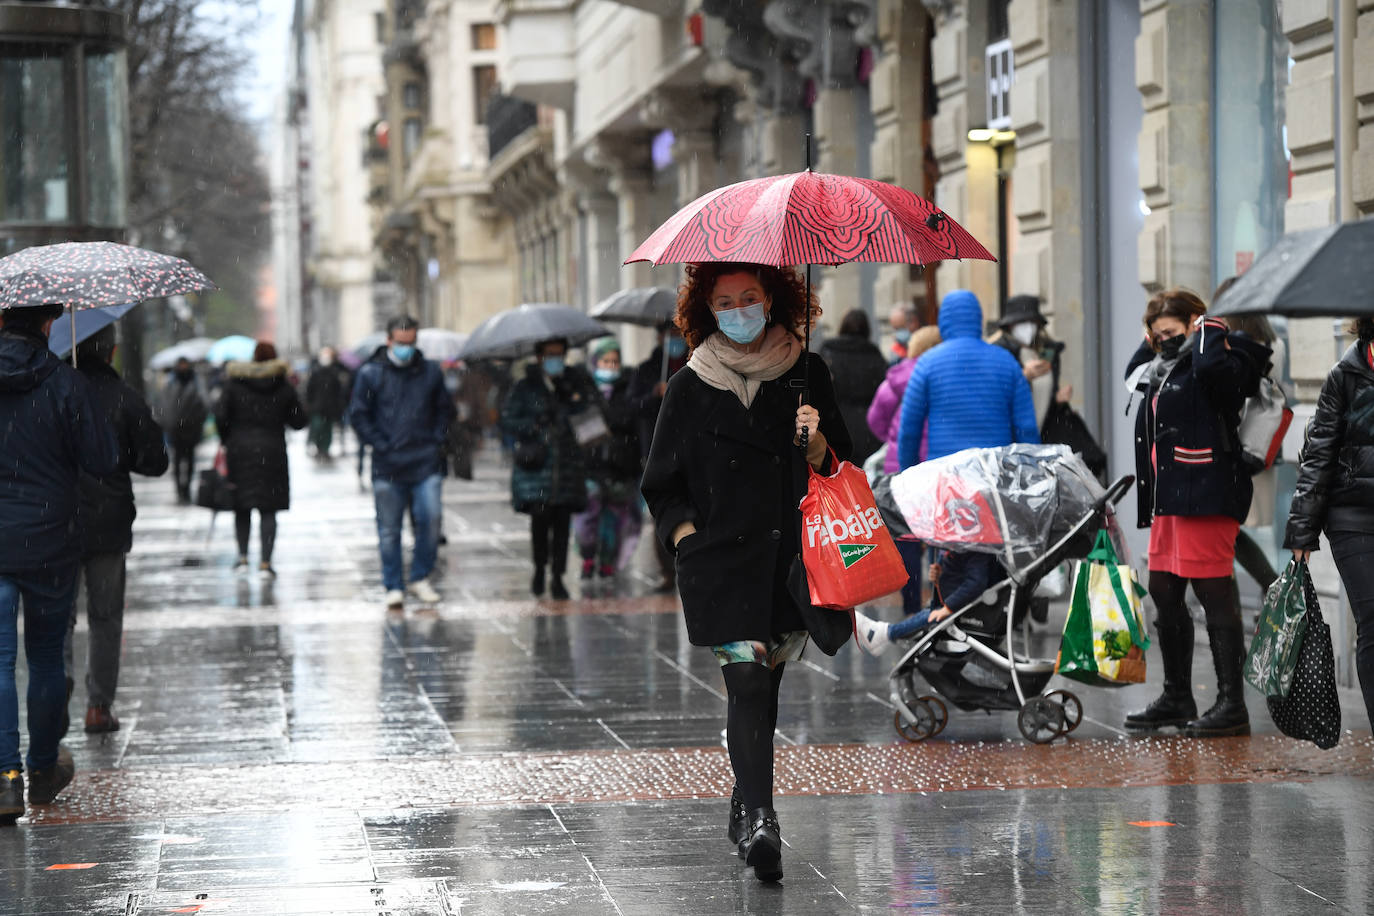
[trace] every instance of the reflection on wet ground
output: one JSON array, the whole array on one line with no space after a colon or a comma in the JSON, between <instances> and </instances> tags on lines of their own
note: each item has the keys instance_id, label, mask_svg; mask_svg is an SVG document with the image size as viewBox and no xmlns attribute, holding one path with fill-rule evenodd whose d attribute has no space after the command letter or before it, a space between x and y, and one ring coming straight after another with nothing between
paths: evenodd
<instances>
[{"instance_id":1,"label":"reflection on wet ground","mask_svg":"<svg viewBox=\"0 0 1374 916\"><path fill-rule=\"evenodd\" d=\"M898 909L1110 913L1367 911L1374 826L1374 745L1355 694L1344 695L1350 733L1329 753L1276 736L1257 695L1249 695L1257 736L1213 741L1125 738L1117 724L1158 689L1152 684L1112 691L1078 688L1086 720L1069 739L1038 747L1021 740L1012 714L951 711L948 729L926 744L908 745L894 733L884 664L851 648L788 666L779 721L777 773L786 877L780 888L758 885L723 837L730 769L720 740L725 703L714 658L687 645L674 597L652 593L653 559L643 548L632 570L565 603L529 599L525 520L508 510L503 472L490 456L473 482L447 485L440 606L389 615L382 607L370 495L360 493L349 462L317 467L294 451L292 510L281 517L275 583L234 575L231 524L171 503L167 481L141 485L119 701L122 730L109 736L70 735L79 776L62 798L0 833L0 913L841 913ZM1207 653L1197 652L1198 703L1211 704ZM1053 655L1055 629L1037 632L1037 651Z\"/></svg>"}]
</instances>

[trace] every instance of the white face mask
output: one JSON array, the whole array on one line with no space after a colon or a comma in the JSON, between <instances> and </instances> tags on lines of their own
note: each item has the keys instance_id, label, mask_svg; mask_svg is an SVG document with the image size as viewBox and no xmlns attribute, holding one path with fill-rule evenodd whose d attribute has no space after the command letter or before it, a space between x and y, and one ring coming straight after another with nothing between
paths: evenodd
<instances>
[{"instance_id":1,"label":"white face mask","mask_svg":"<svg viewBox=\"0 0 1374 916\"><path fill-rule=\"evenodd\" d=\"M1028 347L1032 345L1039 329L1038 323L1033 322L1021 322L1010 327L1010 335L1023 346Z\"/></svg>"}]
</instances>

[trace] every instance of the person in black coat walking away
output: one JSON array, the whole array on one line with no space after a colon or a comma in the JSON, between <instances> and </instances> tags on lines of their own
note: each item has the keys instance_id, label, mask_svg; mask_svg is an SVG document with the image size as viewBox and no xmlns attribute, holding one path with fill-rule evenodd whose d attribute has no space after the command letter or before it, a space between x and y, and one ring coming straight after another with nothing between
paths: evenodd
<instances>
[{"instance_id":1,"label":"person in black coat walking away","mask_svg":"<svg viewBox=\"0 0 1374 916\"><path fill-rule=\"evenodd\" d=\"M638 434L642 459L646 458L669 379L687 364L687 344L676 324L669 323L657 328L661 340L649 357L635 369L628 392L638 416ZM674 558L655 537L653 543L662 578L654 590L661 592L673 592L676 586Z\"/></svg>"},{"instance_id":2,"label":"person in black coat walking away","mask_svg":"<svg viewBox=\"0 0 1374 916\"><path fill-rule=\"evenodd\" d=\"M89 630L86 673L87 707L83 726L88 734L119 730L119 721L112 711L120 668L126 576L126 556L132 546L132 529L136 511L130 473L153 477L165 474L169 465L162 434L146 401L123 381L111 364L116 350L115 328L108 326L77 346L78 366L116 435L119 457L117 470L105 475L81 474L77 522L82 538L82 568ZM72 664L72 633L69 627L65 652L69 681ZM70 620L74 628L77 614L74 604Z\"/></svg>"},{"instance_id":3,"label":"person in black coat walking away","mask_svg":"<svg viewBox=\"0 0 1374 916\"><path fill-rule=\"evenodd\" d=\"M546 586L545 568L550 567L549 591L553 599L564 600L569 597L564 581L572 514L586 507L587 455L574 427L596 422L599 397L591 377L580 367L566 365L567 342L561 338L542 342L536 347L535 362L527 368L525 377L515 384L503 406L501 417L502 428L515 442L511 483L513 508L517 512L530 515L534 573L531 583L531 594L541 597Z\"/></svg>"},{"instance_id":4,"label":"person in black coat walking away","mask_svg":"<svg viewBox=\"0 0 1374 916\"><path fill-rule=\"evenodd\" d=\"M850 456L851 444L823 358L806 352L799 335L806 313L820 314L794 269L743 264L689 264L679 297L677 322L693 351L686 368L669 382L641 485L660 539L676 555L677 579L690 643L711 648L720 663L728 696L727 743L736 783L731 799L728 836L761 881L781 879L781 837L772 798L773 744L784 663L798 659L809 637L789 583L801 569L801 517L798 504L807 489L808 467L830 473L832 451L842 461ZM809 403L803 403L803 388L809 375ZM806 430L805 453L798 447Z\"/></svg>"},{"instance_id":5,"label":"person in black coat walking away","mask_svg":"<svg viewBox=\"0 0 1374 916\"><path fill-rule=\"evenodd\" d=\"M262 340L256 346L252 363L229 362L227 377L214 417L227 453L228 476L235 489L235 528L238 550L235 572L246 572L249 567L248 555L252 510L258 510L261 542L260 573L265 580L276 577L271 562L276 532L276 513L290 508L289 470L284 429L301 429L307 424L307 415L295 391L287 379L287 364L278 358L274 344Z\"/></svg>"},{"instance_id":6,"label":"person in black coat walking away","mask_svg":"<svg viewBox=\"0 0 1374 916\"><path fill-rule=\"evenodd\" d=\"M348 405L349 393L349 376L347 369L336 363L335 351L329 347L323 347L311 367L305 388L305 404L309 417L309 441L318 460L331 461L330 452L334 428L342 418Z\"/></svg>"},{"instance_id":7,"label":"person in black coat walking away","mask_svg":"<svg viewBox=\"0 0 1374 916\"><path fill-rule=\"evenodd\" d=\"M850 431L856 460L866 459L883 444L867 427L867 412L875 394L886 378L889 365L880 350L870 339L870 324L867 316L862 310L854 309L846 313L841 322L838 335L825 341L820 348L820 353L831 371L835 393L846 427Z\"/></svg>"},{"instance_id":8,"label":"person in black coat walking away","mask_svg":"<svg viewBox=\"0 0 1374 916\"><path fill-rule=\"evenodd\" d=\"M1374 725L1374 317L1359 317L1351 330L1359 337L1327 375L1306 432L1284 542L1298 560L1307 561L1320 544L1320 534L1325 531L1356 622L1355 665L1368 716Z\"/></svg>"},{"instance_id":9,"label":"person in black coat walking away","mask_svg":"<svg viewBox=\"0 0 1374 916\"><path fill-rule=\"evenodd\" d=\"M590 580L598 573L604 579L614 578L623 557L627 557L637 544L641 520L637 485L642 469L636 412L628 394L629 379L622 375L620 364L620 344L613 336L595 342L590 351L593 374L609 433L589 446L587 490L589 506L573 519L582 564L581 579Z\"/></svg>"},{"instance_id":10,"label":"person in black coat walking away","mask_svg":"<svg viewBox=\"0 0 1374 916\"><path fill-rule=\"evenodd\" d=\"M64 308L54 304L0 310L0 478L0 656L9 661L0 675L0 824L12 824L25 810L24 764L29 771L28 802L46 805L72 780L75 768L71 755L60 745L67 695L62 651L75 596L81 547L76 522L80 471L100 475L117 471L116 440L84 377L48 350L47 335ZM29 746L26 762L20 756L18 698L13 668L19 652L18 618L22 597L25 655L28 667L27 701Z\"/></svg>"},{"instance_id":11,"label":"person in black coat walking away","mask_svg":"<svg viewBox=\"0 0 1374 916\"><path fill-rule=\"evenodd\" d=\"M1150 528L1148 589L1157 611L1156 630L1164 668L1164 693L1144 710L1126 716L1125 727L1139 731L1179 725L1187 736L1202 737L1250 734L1242 680L1245 640L1234 580L1235 541L1239 525L1248 513L1252 492L1250 473L1237 447L1240 412L1246 398L1257 392L1261 369L1269 359L1269 348L1229 330L1222 319L1204 320L1205 304L1190 291L1169 288L1150 298L1143 320L1154 356L1139 383L1145 396L1136 421L1136 458L1139 525ZM1190 583L1204 610L1217 680L1217 701L1199 718L1192 692L1193 623L1185 602L1185 592Z\"/></svg>"},{"instance_id":12,"label":"person in black coat walking away","mask_svg":"<svg viewBox=\"0 0 1374 916\"><path fill-rule=\"evenodd\" d=\"M205 396L193 366L186 358L180 358L176 363L159 399L158 420L172 449L172 463L178 503L188 505L191 501L191 487L194 474L195 450L204 437L204 425L209 413Z\"/></svg>"}]
</instances>

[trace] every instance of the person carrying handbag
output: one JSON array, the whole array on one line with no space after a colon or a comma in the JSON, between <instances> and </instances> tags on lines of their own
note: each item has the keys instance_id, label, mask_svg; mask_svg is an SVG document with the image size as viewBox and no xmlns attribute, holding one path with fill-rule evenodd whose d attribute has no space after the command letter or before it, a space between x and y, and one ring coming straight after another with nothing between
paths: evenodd
<instances>
[{"instance_id":1,"label":"person carrying handbag","mask_svg":"<svg viewBox=\"0 0 1374 916\"><path fill-rule=\"evenodd\" d=\"M591 377L580 367L566 365L567 342L561 338L544 341L536 346L534 362L527 367L525 377L514 385L501 411L501 427L515 442L511 487L513 510L530 516L534 572L530 591L535 597L543 596L547 584L551 598L563 601L570 597L563 579L566 570L572 514L586 506L587 455L574 429L573 419L598 406L599 397Z\"/></svg>"}]
</instances>

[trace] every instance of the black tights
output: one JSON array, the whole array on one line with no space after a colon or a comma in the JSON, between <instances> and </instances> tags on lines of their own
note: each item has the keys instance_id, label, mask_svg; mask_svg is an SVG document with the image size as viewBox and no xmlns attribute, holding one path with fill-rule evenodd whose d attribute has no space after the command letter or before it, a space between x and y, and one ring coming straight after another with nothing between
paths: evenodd
<instances>
[{"instance_id":1,"label":"black tights","mask_svg":"<svg viewBox=\"0 0 1374 916\"><path fill-rule=\"evenodd\" d=\"M1185 602L1186 589L1191 581L1194 593L1203 606L1209 628L1242 630L1242 625L1233 576L1199 579L1188 579L1167 572L1150 571L1148 589L1156 607L1159 625L1191 634L1193 624Z\"/></svg>"},{"instance_id":2,"label":"black tights","mask_svg":"<svg viewBox=\"0 0 1374 916\"><path fill-rule=\"evenodd\" d=\"M533 560L536 569L541 570L551 562L552 573L555 578L562 576L566 568L567 562L571 517L571 510L566 508L556 508L531 515L531 528Z\"/></svg>"},{"instance_id":3,"label":"black tights","mask_svg":"<svg viewBox=\"0 0 1374 916\"><path fill-rule=\"evenodd\" d=\"M765 665L754 662L735 662L722 667L728 698L727 727L726 731L728 750L736 781L747 809L772 806L773 774L773 738L777 721L779 688L785 665L780 663L770 671Z\"/></svg>"},{"instance_id":4,"label":"black tights","mask_svg":"<svg viewBox=\"0 0 1374 916\"><path fill-rule=\"evenodd\" d=\"M274 546L276 531L276 512L259 510L261 546L261 562L270 564ZM252 509L235 510L235 530L239 554L241 556L247 556L251 529Z\"/></svg>"}]
</instances>

